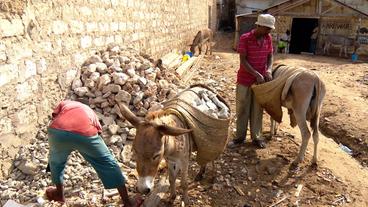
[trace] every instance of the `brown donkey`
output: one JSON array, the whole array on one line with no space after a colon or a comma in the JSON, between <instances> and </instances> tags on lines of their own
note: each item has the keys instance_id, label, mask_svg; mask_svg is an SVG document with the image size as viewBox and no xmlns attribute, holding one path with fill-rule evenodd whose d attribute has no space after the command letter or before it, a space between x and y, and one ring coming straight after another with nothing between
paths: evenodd
<instances>
[{"instance_id":1,"label":"brown donkey","mask_svg":"<svg viewBox=\"0 0 368 207\"><path fill-rule=\"evenodd\" d=\"M207 45L205 54L207 54L209 50L211 56L212 54L212 46L213 38L213 33L211 29L205 28L207 29L205 29L198 31L198 32L193 40L192 44L190 46L190 50L194 56L196 47L198 47L199 51L199 56L202 52L202 48L205 43Z\"/></svg>"},{"instance_id":2,"label":"brown donkey","mask_svg":"<svg viewBox=\"0 0 368 207\"><path fill-rule=\"evenodd\" d=\"M133 146L132 148L136 156L137 168L138 175L139 175L137 187L138 191L142 193L149 193L152 189L154 185L154 180L157 173L160 161L165 158L168 164L170 188L170 200L173 201L176 196L176 190L175 183L178 173L181 172L181 184L183 192L183 200L185 204L188 204L188 187L187 180L188 174L189 160L194 144L190 136L191 129L186 129L186 124L175 115L162 110L149 113L144 120L134 115L126 105L119 103L119 107L123 115L136 129L136 136L133 142Z\"/></svg>"}]
</instances>

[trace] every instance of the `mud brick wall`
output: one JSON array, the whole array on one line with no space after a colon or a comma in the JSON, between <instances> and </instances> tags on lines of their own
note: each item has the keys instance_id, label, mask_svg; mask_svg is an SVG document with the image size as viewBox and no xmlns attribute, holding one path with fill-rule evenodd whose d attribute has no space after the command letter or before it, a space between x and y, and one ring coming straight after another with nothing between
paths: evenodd
<instances>
[{"instance_id":1,"label":"mud brick wall","mask_svg":"<svg viewBox=\"0 0 368 207\"><path fill-rule=\"evenodd\" d=\"M189 44L198 30L208 27L216 28L216 2L212 0L74 0L67 1L60 0L1 0L0 5L0 178L7 175L10 166L11 160L21 145L27 143L34 138L38 128L43 125L47 124L49 114L57 102L63 99L67 93L71 82L78 73L78 69L85 59L95 51L106 48L108 44L113 42L134 47L157 58L172 50L187 49Z\"/></svg>"}]
</instances>

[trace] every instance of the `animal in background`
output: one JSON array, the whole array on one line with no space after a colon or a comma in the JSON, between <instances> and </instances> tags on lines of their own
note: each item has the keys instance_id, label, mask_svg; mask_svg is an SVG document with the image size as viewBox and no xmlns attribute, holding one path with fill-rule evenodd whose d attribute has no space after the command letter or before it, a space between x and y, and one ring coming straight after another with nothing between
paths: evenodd
<instances>
[{"instance_id":1,"label":"animal in background","mask_svg":"<svg viewBox=\"0 0 368 207\"><path fill-rule=\"evenodd\" d=\"M211 29L205 28L207 29L205 29L198 31L198 32L193 40L192 44L190 46L190 50L194 56L197 46L200 54L202 53L203 45L207 44L206 45L206 50L205 54L207 54L209 49L210 53L211 56L212 54L212 47L213 37L213 33Z\"/></svg>"},{"instance_id":2,"label":"animal in background","mask_svg":"<svg viewBox=\"0 0 368 207\"><path fill-rule=\"evenodd\" d=\"M329 54L329 51L331 46L338 47L339 49L339 56L341 57L343 50L344 52L345 57L347 57L347 51L349 47L354 47L354 52L358 49L360 45L359 44L355 39L342 36L329 35L327 37L323 48L324 54Z\"/></svg>"}]
</instances>

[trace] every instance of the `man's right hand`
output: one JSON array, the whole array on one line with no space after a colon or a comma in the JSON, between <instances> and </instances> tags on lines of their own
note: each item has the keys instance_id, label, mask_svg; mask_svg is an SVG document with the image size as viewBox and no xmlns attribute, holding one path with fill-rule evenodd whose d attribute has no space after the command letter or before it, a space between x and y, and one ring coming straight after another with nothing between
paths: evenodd
<instances>
[{"instance_id":1,"label":"man's right hand","mask_svg":"<svg viewBox=\"0 0 368 207\"><path fill-rule=\"evenodd\" d=\"M263 76L260 74L258 72L256 78L257 84L261 84L265 82L265 80Z\"/></svg>"}]
</instances>

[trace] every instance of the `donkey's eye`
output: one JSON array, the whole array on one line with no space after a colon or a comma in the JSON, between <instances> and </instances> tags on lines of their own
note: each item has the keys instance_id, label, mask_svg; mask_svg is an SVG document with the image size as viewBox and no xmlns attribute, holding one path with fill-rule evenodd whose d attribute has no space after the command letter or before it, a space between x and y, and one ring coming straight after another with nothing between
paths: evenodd
<instances>
[{"instance_id":1,"label":"donkey's eye","mask_svg":"<svg viewBox=\"0 0 368 207\"><path fill-rule=\"evenodd\" d=\"M153 160L157 160L160 156L160 154L158 154L154 156L153 159Z\"/></svg>"}]
</instances>

